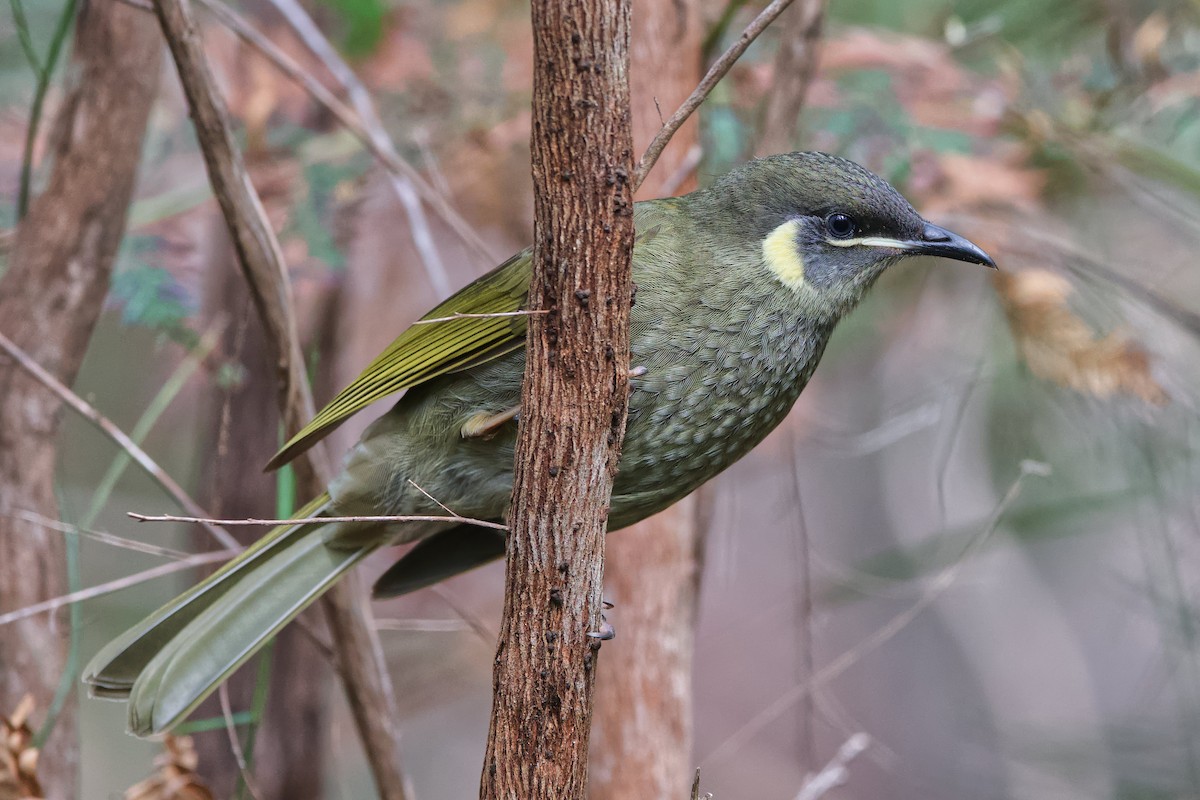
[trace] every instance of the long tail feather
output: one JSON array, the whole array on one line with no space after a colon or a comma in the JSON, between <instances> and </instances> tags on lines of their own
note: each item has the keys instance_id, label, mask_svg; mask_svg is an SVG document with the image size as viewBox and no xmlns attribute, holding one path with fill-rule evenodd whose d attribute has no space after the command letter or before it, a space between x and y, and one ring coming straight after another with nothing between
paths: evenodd
<instances>
[{"instance_id":1,"label":"long tail feather","mask_svg":"<svg viewBox=\"0 0 1200 800\"><path fill-rule=\"evenodd\" d=\"M325 536L311 526L284 548L265 553L253 569L229 587L179 631L145 666L130 692L129 720L131 732L142 737L163 732L184 719L201 701L284 626L335 583L338 578L375 548L369 547L351 550L328 547Z\"/></svg>"},{"instance_id":2,"label":"long tail feather","mask_svg":"<svg viewBox=\"0 0 1200 800\"><path fill-rule=\"evenodd\" d=\"M188 624L228 591L263 559L290 546L296 539L305 533L304 526L279 526L254 543L244 552L206 579L172 600L104 647L84 669L84 678L93 696L116 699L127 698L138 676L155 655ZM296 518L312 517L320 513L329 500L328 495L322 494L297 512Z\"/></svg>"}]
</instances>

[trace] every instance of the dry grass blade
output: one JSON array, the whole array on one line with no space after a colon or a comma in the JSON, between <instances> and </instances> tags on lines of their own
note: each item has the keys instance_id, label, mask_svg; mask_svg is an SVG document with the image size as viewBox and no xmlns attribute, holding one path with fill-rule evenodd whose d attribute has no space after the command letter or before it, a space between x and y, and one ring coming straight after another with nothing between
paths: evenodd
<instances>
[{"instance_id":1,"label":"dry grass blade","mask_svg":"<svg viewBox=\"0 0 1200 800\"><path fill-rule=\"evenodd\" d=\"M39 751L33 745L34 732L28 723L34 709L34 697L28 694L23 697L10 716L0 718L0 798L15 798L21 800L33 800L44 796L37 778Z\"/></svg>"},{"instance_id":2,"label":"dry grass blade","mask_svg":"<svg viewBox=\"0 0 1200 800\"><path fill-rule=\"evenodd\" d=\"M957 559L938 574L929 582L919 598L905 610L821 669L809 680L790 689L740 727L701 760L701 767L736 752L781 715L788 708L814 691L838 677L864 657L890 640L947 591L957 578L961 569L980 551L999 525L1003 516L1015 501L1027 477L1032 476L1044 477L1050 474L1049 465L1027 459L1020 464L1020 472L996 507L986 525L967 545Z\"/></svg>"},{"instance_id":3,"label":"dry grass blade","mask_svg":"<svg viewBox=\"0 0 1200 800\"><path fill-rule=\"evenodd\" d=\"M127 512L127 516L140 522L181 522L203 524L223 524L233 526L275 526L287 524L321 524L346 522L350 523L359 522L371 523L376 522L444 522L472 525L499 530L508 530L504 524L453 515L378 515L306 517L302 518L258 519L252 518L219 520L211 518L204 518L170 515L146 515L134 512Z\"/></svg>"},{"instance_id":4,"label":"dry grass blade","mask_svg":"<svg viewBox=\"0 0 1200 800\"><path fill-rule=\"evenodd\" d=\"M1120 394L1131 395L1150 405L1164 406L1170 399L1151 373L1149 355L1127 333L1117 330L1101 336L1070 309L1068 302L1074 290L1065 278L1042 268L995 275L997 290L1011 330L1022 357L1034 376L1103 400Z\"/></svg>"},{"instance_id":5,"label":"dry grass blade","mask_svg":"<svg viewBox=\"0 0 1200 800\"><path fill-rule=\"evenodd\" d=\"M168 563L109 582L37 603L0 615L0 627L42 613L46 613L67 605L109 594L158 577L202 565L220 562L233 557L241 552L241 548L197 554L182 560Z\"/></svg>"},{"instance_id":6,"label":"dry grass blade","mask_svg":"<svg viewBox=\"0 0 1200 800\"><path fill-rule=\"evenodd\" d=\"M164 750L154 761L159 770L153 775L131 787L124 793L125 800L215 800L215 795L202 781L196 771L198 759L191 737L179 737L167 735L163 740Z\"/></svg>"}]
</instances>

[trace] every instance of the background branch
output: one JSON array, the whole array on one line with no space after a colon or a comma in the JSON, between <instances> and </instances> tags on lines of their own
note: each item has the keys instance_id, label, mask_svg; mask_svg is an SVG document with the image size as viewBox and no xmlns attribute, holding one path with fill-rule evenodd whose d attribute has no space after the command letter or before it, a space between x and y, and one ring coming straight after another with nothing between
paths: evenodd
<instances>
[{"instance_id":1,"label":"background branch","mask_svg":"<svg viewBox=\"0 0 1200 800\"><path fill-rule=\"evenodd\" d=\"M692 93L663 125L637 163L633 176L633 186L635 193L658 160L666 146L677 131L698 108L756 38L791 4L793 0L773 0L745 29L736 41L713 64Z\"/></svg>"},{"instance_id":2,"label":"background branch","mask_svg":"<svg viewBox=\"0 0 1200 800\"><path fill-rule=\"evenodd\" d=\"M233 245L265 327L268 346L276 360L281 387L280 405L285 427L289 434L299 430L315 413L296 330L290 286L281 251L235 145L225 105L218 95L187 0L161 0L155 7L184 87L213 188L222 210ZM383 665L377 633L369 623L370 611L361 607L362 590L352 574L338 583L324 599L346 692L381 796L389 800L406 797L390 680ZM315 447L295 462L300 490L312 497L322 489L328 472Z\"/></svg>"},{"instance_id":3,"label":"background branch","mask_svg":"<svg viewBox=\"0 0 1200 800\"><path fill-rule=\"evenodd\" d=\"M24 608L71 590L70 565L77 563L76 540L19 513L58 518L56 461L62 406L25 367L34 363L62 387L75 381L109 286L112 267L123 234L148 116L157 91L162 41L152 21L142 13L114 3L94 3L77 19L71 69L54 126L53 165L42 192L32 200L17 228L15 242L0 284L0 329L12 347L0 363L0 609ZM38 739L47 736L39 767L47 797L75 797L78 762L75 725L75 707L78 616L22 620L0 629L0 712L12 709L27 692L48 715ZM43 67L38 94L44 96L52 58ZM56 43L72 20L69 14L59 22ZM31 163L32 137L25 148L25 164ZM13 353L27 354L27 365L19 364ZM31 110L31 129L42 110Z\"/></svg>"}]
</instances>

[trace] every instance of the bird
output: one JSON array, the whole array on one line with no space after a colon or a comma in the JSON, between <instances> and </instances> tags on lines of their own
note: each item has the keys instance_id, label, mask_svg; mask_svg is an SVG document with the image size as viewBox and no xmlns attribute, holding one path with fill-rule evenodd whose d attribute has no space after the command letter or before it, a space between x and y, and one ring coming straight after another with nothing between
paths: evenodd
<instances>
[{"instance_id":1,"label":"bird","mask_svg":"<svg viewBox=\"0 0 1200 800\"><path fill-rule=\"evenodd\" d=\"M911 256L934 256L995 268L993 259L970 240L925 220L892 185L851 160L818 152L793 152L751 160L689 195L635 203L632 273L637 292L630 316L630 382L627 426L612 491L608 530L626 527L671 505L741 458L784 419L816 368L832 332L887 268ZM365 406L403 390L397 402L367 428L324 493L299 510L294 518L377 515L446 515L503 523L510 499L524 360L532 256L527 248L449 298L400 335L270 460L271 469L293 459ZM421 522L302 522L275 528L218 571L103 647L83 673L93 697L127 700L129 732L142 737L169 731L276 633L367 555L387 546L416 542L374 585L375 597L397 596L504 556L503 531L438 520Z\"/></svg>"}]
</instances>

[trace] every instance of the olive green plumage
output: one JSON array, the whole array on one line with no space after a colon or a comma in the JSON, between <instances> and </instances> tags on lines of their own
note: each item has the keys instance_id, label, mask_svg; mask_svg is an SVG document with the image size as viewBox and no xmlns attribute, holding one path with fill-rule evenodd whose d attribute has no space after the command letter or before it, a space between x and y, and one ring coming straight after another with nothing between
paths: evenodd
<instances>
[{"instance_id":1,"label":"olive green plumage","mask_svg":"<svg viewBox=\"0 0 1200 800\"><path fill-rule=\"evenodd\" d=\"M818 153L794 153L752 161L688 197L638 203L633 268L638 298L631 315L631 387L627 432L611 501L610 529L622 528L670 505L740 458L783 419L815 369L831 331L889 265L908 255L927 254L992 265L988 256L968 241L924 221L890 185L850 161ZM384 396L407 390L391 410L373 423L347 456L343 472L297 516L444 514L438 502L464 516L503 521L510 494L517 423L505 415L519 404L527 317L455 318L408 329L269 463L274 468L292 459L351 415ZM364 556L385 545L419 541L376 585L377 595L398 595L503 555L503 541L495 532L445 523L366 524L327 523L278 527L227 566L111 643L90 664L84 677L97 696L129 699L131 732L145 736L171 728L283 626ZM431 311L426 318L515 311L525 308L531 267L526 250Z\"/></svg>"}]
</instances>

